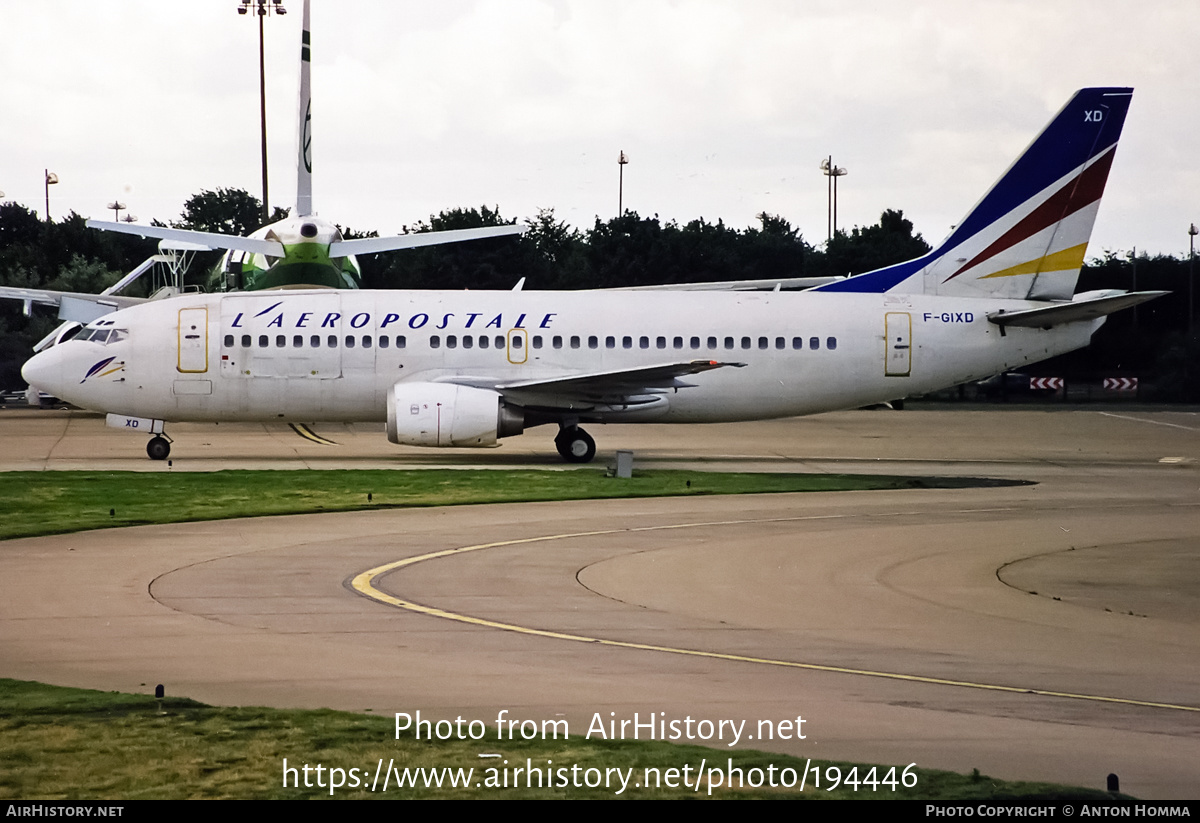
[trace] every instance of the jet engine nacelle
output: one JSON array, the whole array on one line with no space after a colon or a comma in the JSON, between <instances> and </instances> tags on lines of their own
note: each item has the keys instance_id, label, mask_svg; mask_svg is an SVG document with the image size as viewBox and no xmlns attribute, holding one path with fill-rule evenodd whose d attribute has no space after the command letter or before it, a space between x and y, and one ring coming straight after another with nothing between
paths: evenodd
<instances>
[{"instance_id":1,"label":"jet engine nacelle","mask_svg":"<svg viewBox=\"0 0 1200 823\"><path fill-rule=\"evenodd\" d=\"M505 404L500 394L495 391L447 383L402 382L394 385L388 400L388 440L398 444L428 446L492 446L498 438L522 433L524 426L524 414L521 408Z\"/></svg>"}]
</instances>

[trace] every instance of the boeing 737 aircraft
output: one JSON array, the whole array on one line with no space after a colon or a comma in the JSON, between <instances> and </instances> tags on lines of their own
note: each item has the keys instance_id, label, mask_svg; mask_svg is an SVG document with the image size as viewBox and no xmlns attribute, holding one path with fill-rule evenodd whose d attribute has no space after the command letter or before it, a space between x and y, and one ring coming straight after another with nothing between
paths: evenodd
<instances>
[{"instance_id":1,"label":"boeing 737 aircraft","mask_svg":"<svg viewBox=\"0 0 1200 823\"><path fill-rule=\"evenodd\" d=\"M799 292L673 289L560 292L510 291L389 291L300 289L180 296L121 308L90 323L78 336L35 355L22 370L29 384L81 407L106 412L109 426L152 435L146 450L153 459L165 459L171 451L164 425L175 421L386 422L390 442L426 446L487 446L532 426L558 424L555 446L567 462L590 462L597 448L580 424L618 422L717 422L774 418L850 408L936 390L1085 347L1108 314L1158 296L1163 292L1073 292L1133 90L1094 87L1078 92L940 246L921 258ZM302 193L292 236L256 239L234 249L298 260L332 260L375 241L339 241L304 209Z\"/></svg>"}]
</instances>

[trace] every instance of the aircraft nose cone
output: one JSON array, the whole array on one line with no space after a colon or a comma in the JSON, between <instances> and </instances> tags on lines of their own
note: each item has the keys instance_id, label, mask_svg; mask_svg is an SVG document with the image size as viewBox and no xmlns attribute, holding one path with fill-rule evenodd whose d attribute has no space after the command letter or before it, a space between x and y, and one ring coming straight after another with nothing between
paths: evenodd
<instances>
[{"instance_id":1,"label":"aircraft nose cone","mask_svg":"<svg viewBox=\"0 0 1200 823\"><path fill-rule=\"evenodd\" d=\"M62 396L62 377L61 358L55 348L37 354L24 364L21 370L22 377L30 386L55 396Z\"/></svg>"}]
</instances>

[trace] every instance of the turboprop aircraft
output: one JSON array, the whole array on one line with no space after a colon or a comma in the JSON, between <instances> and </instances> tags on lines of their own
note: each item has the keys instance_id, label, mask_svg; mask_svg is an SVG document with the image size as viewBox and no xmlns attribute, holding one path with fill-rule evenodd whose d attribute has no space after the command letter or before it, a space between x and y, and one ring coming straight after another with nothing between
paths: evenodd
<instances>
[{"instance_id":1,"label":"turboprop aircraft","mask_svg":"<svg viewBox=\"0 0 1200 823\"><path fill-rule=\"evenodd\" d=\"M522 233L524 227L512 225L345 240L335 224L317 216L313 210L312 187L311 81L310 76L311 54L309 0L303 2L297 141L297 199L288 217L257 230L248 237L109 221L87 220L89 227L182 243L191 251L226 249L220 268L223 291L308 287L361 288L361 273L354 254L366 254Z\"/></svg>"},{"instance_id":2,"label":"turboprop aircraft","mask_svg":"<svg viewBox=\"0 0 1200 823\"><path fill-rule=\"evenodd\" d=\"M1086 346L1107 315L1163 292L1073 292L1133 90L1127 88L1089 88L1077 93L939 247L918 259L801 291L600 290L569 292L298 290L183 296L121 309L94 321L77 337L31 358L22 373L32 385L84 408L106 412L109 426L153 435L146 451L158 460L169 454L164 424L177 421L385 421L390 442L426 446L488 446L536 425L557 424L556 448L567 462L588 462L597 450L583 423L748 421L852 408L976 380Z\"/></svg>"}]
</instances>

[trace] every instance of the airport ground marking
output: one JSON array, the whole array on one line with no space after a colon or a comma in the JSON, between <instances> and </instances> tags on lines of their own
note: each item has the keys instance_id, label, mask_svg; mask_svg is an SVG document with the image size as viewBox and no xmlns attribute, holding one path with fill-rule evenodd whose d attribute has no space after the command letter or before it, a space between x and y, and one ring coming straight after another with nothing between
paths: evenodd
<instances>
[{"instance_id":1,"label":"airport ground marking","mask_svg":"<svg viewBox=\"0 0 1200 823\"><path fill-rule=\"evenodd\" d=\"M562 540L627 533L761 523L840 519L850 515L811 515L805 516L744 520L711 521L609 529L528 537L463 546L426 553L385 564L359 573L350 582L351 587L363 596L387 605L413 612L463 623L539 637L613 647L779 667L1017 694L1023 694L1160 709L1200 713L1200 707L1143 700L968 681L776 659L616 640L528 627L444 610L396 597L375 587L374 581L381 576L422 562L489 549Z\"/></svg>"},{"instance_id":2,"label":"airport ground marking","mask_svg":"<svg viewBox=\"0 0 1200 823\"><path fill-rule=\"evenodd\" d=\"M1133 416L1108 412L1099 412L1100 415L1118 419L1150 424L1186 430L1187 431L1200 431L1197 427L1187 426L1180 424L1146 419Z\"/></svg>"},{"instance_id":3,"label":"airport ground marking","mask_svg":"<svg viewBox=\"0 0 1200 823\"><path fill-rule=\"evenodd\" d=\"M288 423L289 427L298 435L312 442L323 445L339 445L334 441L330 440L316 433L306 424Z\"/></svg>"}]
</instances>

